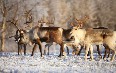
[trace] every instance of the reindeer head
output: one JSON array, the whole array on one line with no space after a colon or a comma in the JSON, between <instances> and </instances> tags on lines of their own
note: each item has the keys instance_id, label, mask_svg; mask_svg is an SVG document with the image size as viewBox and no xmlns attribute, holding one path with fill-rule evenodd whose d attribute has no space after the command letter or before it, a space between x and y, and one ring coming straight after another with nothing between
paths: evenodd
<instances>
[{"instance_id":1,"label":"reindeer head","mask_svg":"<svg viewBox=\"0 0 116 73\"><path fill-rule=\"evenodd\" d=\"M48 17L47 19L47 23L50 27L53 26L54 26L55 17L52 18Z\"/></svg>"},{"instance_id":2,"label":"reindeer head","mask_svg":"<svg viewBox=\"0 0 116 73\"><path fill-rule=\"evenodd\" d=\"M47 27L55 25L54 24L54 20L56 19L47 18L47 20L44 20L44 18L41 18L41 20L38 20L38 26L41 27Z\"/></svg>"},{"instance_id":3,"label":"reindeer head","mask_svg":"<svg viewBox=\"0 0 116 73\"><path fill-rule=\"evenodd\" d=\"M19 42L22 43L30 43L29 37L31 36L29 36L27 31L23 29L20 29L19 32Z\"/></svg>"},{"instance_id":4,"label":"reindeer head","mask_svg":"<svg viewBox=\"0 0 116 73\"><path fill-rule=\"evenodd\" d=\"M84 40L86 32L85 30L80 28L81 27L76 26L74 27L73 28L70 33L70 38L74 37L73 38L75 39L75 43L78 44L82 41Z\"/></svg>"},{"instance_id":5,"label":"reindeer head","mask_svg":"<svg viewBox=\"0 0 116 73\"><path fill-rule=\"evenodd\" d=\"M38 20L38 26L41 27L43 26L43 24L41 20Z\"/></svg>"},{"instance_id":6,"label":"reindeer head","mask_svg":"<svg viewBox=\"0 0 116 73\"><path fill-rule=\"evenodd\" d=\"M89 18L90 17L86 16L82 19L76 19L78 18L75 19L78 25L77 26L81 28L82 28L85 23Z\"/></svg>"}]
</instances>

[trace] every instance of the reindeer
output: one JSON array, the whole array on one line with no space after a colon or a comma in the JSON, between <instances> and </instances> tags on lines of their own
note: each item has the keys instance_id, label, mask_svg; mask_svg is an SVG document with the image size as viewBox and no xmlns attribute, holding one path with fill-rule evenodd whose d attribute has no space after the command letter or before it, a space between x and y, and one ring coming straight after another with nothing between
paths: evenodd
<instances>
[{"instance_id":1,"label":"reindeer","mask_svg":"<svg viewBox=\"0 0 116 73\"><path fill-rule=\"evenodd\" d=\"M112 48L113 52L112 56L111 61L115 59L114 58L116 51L115 52L116 48L116 37L115 39L116 35L116 31L112 31L108 29L91 29L93 28L89 29L84 29L77 27L73 27L73 29L72 29L70 34L72 35L70 36L75 38L75 44L79 45L79 43L84 43L86 48L85 49L85 60L87 60L87 55L90 48L91 56L90 54L92 61L93 59L93 54L92 56L93 52L93 48L92 44L106 44L103 46L107 45L111 50Z\"/></svg>"},{"instance_id":2,"label":"reindeer","mask_svg":"<svg viewBox=\"0 0 116 73\"><path fill-rule=\"evenodd\" d=\"M22 49L24 46L24 55L26 55L26 45L28 44L23 44L21 40L20 41L21 35L20 34L22 30L23 32L23 29L19 29L17 25L19 20L23 19L22 18L22 16L17 19L16 20L16 16L17 10L16 10L14 15L12 19L7 21L8 22L9 22L15 26L17 30L16 29L16 34L13 36L12 36L8 38L14 37L16 42L18 46L18 56L21 52L22 54Z\"/></svg>"},{"instance_id":3,"label":"reindeer","mask_svg":"<svg viewBox=\"0 0 116 73\"><path fill-rule=\"evenodd\" d=\"M78 51L78 49L76 49L76 46L74 46L73 42L71 40L69 37L70 36L70 31L71 31L71 29L63 29L63 42L64 42L65 47L67 48L67 53L69 55L69 48L67 46L72 46L74 49L73 49L73 53L77 54L77 52L80 52L80 51ZM50 21L50 20L48 20L48 22L46 22L41 19L41 21L38 21L40 25L43 27L46 27L44 25L42 25L42 22L46 23L46 24L49 23L49 24L53 24L54 20L54 19ZM48 55L49 55L49 48L52 45L52 43L47 43L45 46L46 47L48 46ZM66 19L65 21L68 21L71 18L71 16ZM44 54L45 54L46 50L44 49ZM50 19L50 18L49 19ZM50 27L51 27L51 26Z\"/></svg>"},{"instance_id":4,"label":"reindeer","mask_svg":"<svg viewBox=\"0 0 116 73\"><path fill-rule=\"evenodd\" d=\"M34 45L31 56L33 56L35 50L37 45L39 45L40 52L41 54L41 58L42 56L42 49L41 42L45 42L50 43L55 42L61 46L60 51L60 55L58 56L63 56L63 51L64 53L63 47L64 47L62 39L62 30L63 32L62 28L58 27L41 27L35 26L37 27L33 27L29 32L23 32L23 31L20 33L23 37L21 39L24 43L26 40L26 44L27 43L31 42L33 45L34 43Z\"/></svg>"},{"instance_id":5,"label":"reindeer","mask_svg":"<svg viewBox=\"0 0 116 73\"><path fill-rule=\"evenodd\" d=\"M103 59L106 60L106 55L108 59L110 56L110 51L111 51L109 47L110 46L108 46L105 44L102 45L105 46L104 56Z\"/></svg>"},{"instance_id":6,"label":"reindeer","mask_svg":"<svg viewBox=\"0 0 116 73\"><path fill-rule=\"evenodd\" d=\"M78 27L83 28L83 26L87 21L89 18L90 17L86 16L82 19L79 19L75 18L76 22L78 25L74 25L74 22L72 22L69 24L73 27L77 26ZM79 50L78 45L75 51L77 54L78 55L80 55L81 51L84 47L84 44L80 44L81 46ZM96 45L98 53L100 58L102 58L102 54L101 56L99 45ZM89 56L89 51L88 54ZM76 47L76 44L75 45Z\"/></svg>"},{"instance_id":7,"label":"reindeer","mask_svg":"<svg viewBox=\"0 0 116 73\"><path fill-rule=\"evenodd\" d=\"M84 18L79 20L79 19L76 18L77 23L78 25L77 26L82 28L84 24L89 18L90 17L86 16Z\"/></svg>"},{"instance_id":8,"label":"reindeer","mask_svg":"<svg viewBox=\"0 0 116 73\"><path fill-rule=\"evenodd\" d=\"M16 44L17 42L18 48L18 55L21 54L22 54L22 48L24 48L24 55L26 55L26 45L28 44L23 43L20 38L23 36L19 35L19 33L22 33L20 32L24 30L22 29L18 29L17 31L16 29L16 34L13 36L8 37L10 38L14 37L15 39Z\"/></svg>"},{"instance_id":9,"label":"reindeer","mask_svg":"<svg viewBox=\"0 0 116 73\"><path fill-rule=\"evenodd\" d=\"M70 32L71 32L71 29L63 29L63 42L64 42L64 45L66 48L67 49L67 55L69 55L69 49L68 46L71 46L73 50L73 52L72 53L73 55L79 55L79 53L80 51L78 50L79 49L78 46L75 46L74 42L73 42L74 39L73 38L70 38ZM77 48L78 48L78 49Z\"/></svg>"},{"instance_id":10,"label":"reindeer","mask_svg":"<svg viewBox=\"0 0 116 73\"><path fill-rule=\"evenodd\" d=\"M46 22L44 19L44 18L44 17L40 19L42 20L38 20L38 26L41 27L53 27L55 18L51 19L52 18L48 18ZM46 43L44 50L44 56L46 53L46 47L48 47L48 53L47 53L49 56L49 49L52 44L53 46L53 43Z\"/></svg>"},{"instance_id":11,"label":"reindeer","mask_svg":"<svg viewBox=\"0 0 116 73\"><path fill-rule=\"evenodd\" d=\"M17 23L11 22L17 27L16 34L13 36L8 37L10 38L14 37L15 39L16 44L17 42L18 48L18 55L21 54L22 54L22 49L24 46L24 55L26 55L26 45L28 44L23 43L20 38L23 36L20 35L21 31L25 31L23 29L19 29L16 24Z\"/></svg>"},{"instance_id":12,"label":"reindeer","mask_svg":"<svg viewBox=\"0 0 116 73\"><path fill-rule=\"evenodd\" d=\"M63 42L65 46L67 48L67 52L69 54L69 48L67 46L69 46L72 45L73 47L74 48L74 45L72 45L73 43L72 42L69 42L70 41L72 40L69 37L71 29L63 29L63 36L62 37L63 37ZM55 18L52 19L48 18L48 22L44 21L44 19L41 18L41 20L38 21L38 25L39 27L54 27L52 26L54 23ZM53 43L48 43L45 45L44 54L46 54L46 48L48 46L48 55L49 55L49 47L54 44ZM69 19L71 16L64 21L70 20ZM48 25L51 25L51 26L47 26L47 23ZM69 45L69 44L71 44ZM68 42L67 41L68 41ZM75 50L75 49L74 49ZM73 52L74 52L74 51Z\"/></svg>"}]
</instances>

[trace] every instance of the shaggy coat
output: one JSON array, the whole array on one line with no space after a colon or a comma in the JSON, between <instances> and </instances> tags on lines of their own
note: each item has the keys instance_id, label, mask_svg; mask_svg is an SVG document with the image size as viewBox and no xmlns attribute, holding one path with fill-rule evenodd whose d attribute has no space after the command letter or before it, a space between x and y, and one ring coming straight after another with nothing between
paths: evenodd
<instances>
[{"instance_id":1,"label":"shaggy coat","mask_svg":"<svg viewBox=\"0 0 116 73\"><path fill-rule=\"evenodd\" d=\"M85 45L86 48L85 53L85 60L87 60L87 55L90 47L91 56L90 54L91 58L92 60L93 58L93 54L92 56L93 52L93 48L92 44L103 44L107 45L110 49L112 49L114 53L113 54L111 60L113 60L116 52L116 31L112 31L108 29L92 29L94 28L87 29L83 29L76 27L74 27L71 31L70 35L71 33L71 37L74 37L75 39L75 44L77 45L81 44L80 43Z\"/></svg>"},{"instance_id":2,"label":"shaggy coat","mask_svg":"<svg viewBox=\"0 0 116 73\"><path fill-rule=\"evenodd\" d=\"M24 32L22 31L21 33L23 37L24 38L21 38L22 41L26 43L35 44L32 51L32 57L33 55L35 50L38 43L40 51L42 57L42 47L41 42L51 43L55 42L61 46L60 51L60 55L58 56L62 56L63 54L64 49L63 51L63 49L64 45L62 39L62 33L63 29L59 27L41 27L35 26L37 27L33 27L30 31L26 32Z\"/></svg>"}]
</instances>

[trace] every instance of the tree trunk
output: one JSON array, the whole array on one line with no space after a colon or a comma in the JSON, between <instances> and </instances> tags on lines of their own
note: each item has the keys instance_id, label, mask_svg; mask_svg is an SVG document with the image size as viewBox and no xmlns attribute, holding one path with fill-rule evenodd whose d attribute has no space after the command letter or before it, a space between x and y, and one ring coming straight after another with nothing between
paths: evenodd
<instances>
[{"instance_id":1,"label":"tree trunk","mask_svg":"<svg viewBox=\"0 0 116 73\"><path fill-rule=\"evenodd\" d=\"M2 29L1 42L1 47L0 51L4 51L5 43L5 34L6 22L6 17L3 17Z\"/></svg>"}]
</instances>

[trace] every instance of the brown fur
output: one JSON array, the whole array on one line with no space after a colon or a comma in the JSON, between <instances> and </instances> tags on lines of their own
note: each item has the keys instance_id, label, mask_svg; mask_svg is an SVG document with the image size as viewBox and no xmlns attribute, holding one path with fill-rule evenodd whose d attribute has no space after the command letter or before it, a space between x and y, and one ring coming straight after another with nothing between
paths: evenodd
<instances>
[{"instance_id":1,"label":"brown fur","mask_svg":"<svg viewBox=\"0 0 116 73\"><path fill-rule=\"evenodd\" d=\"M16 31L15 40L17 42L18 48L18 55L21 54L22 54L22 50L24 47L24 55L26 55L26 45L28 44L23 43L20 38L21 38L21 36L20 32L24 30L23 29L20 29L19 31L19 29ZM25 32L26 31L24 31L24 32Z\"/></svg>"},{"instance_id":2,"label":"brown fur","mask_svg":"<svg viewBox=\"0 0 116 73\"><path fill-rule=\"evenodd\" d=\"M85 59L87 59L87 54L89 50L90 47L91 53L91 57L93 60L92 52L93 54L93 49L92 44L107 44L105 45L109 46L109 48L115 51L115 47L114 43L115 45L116 38L115 40L116 32L114 32L108 29L91 29L93 28L89 29L81 29L77 27L74 27L71 32L71 36L74 36L75 38L75 42L76 44L83 43L85 44L86 50ZM114 58L114 56L115 52L114 53L111 59L112 61ZM110 43L108 42L113 41ZM112 38L114 39L111 39Z\"/></svg>"},{"instance_id":3,"label":"brown fur","mask_svg":"<svg viewBox=\"0 0 116 73\"><path fill-rule=\"evenodd\" d=\"M33 56L36 47L35 47L37 43L39 45L40 53L41 51L41 55L42 57L42 53L41 49L42 51L41 42L44 42L51 43L55 42L61 46L60 51L60 55L58 56L62 56L63 54L63 50L64 52L63 47L62 35L62 31L60 27L36 27L38 26L34 27L27 33L24 33L24 34L23 38L24 36L23 40L25 40L25 41L22 42L25 42L26 41L26 38L30 39L28 41L28 42L31 41L29 42L35 43L35 45L33 49L32 54ZM30 36L27 36L28 35Z\"/></svg>"}]
</instances>

